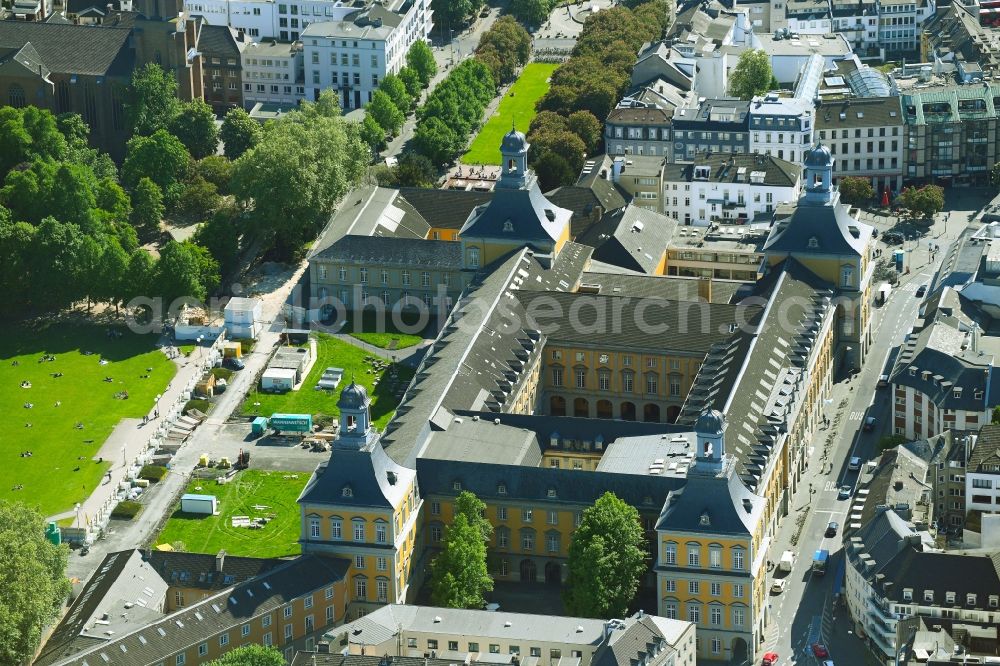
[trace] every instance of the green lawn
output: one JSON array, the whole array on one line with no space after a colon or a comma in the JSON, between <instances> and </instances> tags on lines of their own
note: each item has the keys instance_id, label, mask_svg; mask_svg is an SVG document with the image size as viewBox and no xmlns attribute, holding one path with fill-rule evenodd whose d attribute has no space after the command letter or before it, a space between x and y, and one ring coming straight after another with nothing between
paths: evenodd
<instances>
[{"instance_id":1,"label":"green lawn","mask_svg":"<svg viewBox=\"0 0 1000 666\"><path fill-rule=\"evenodd\" d=\"M157 544L182 542L186 551L213 554L224 548L229 555L255 557L276 557L300 554L298 542L300 523L299 509L296 500L309 478L309 473L247 470L236 474L228 484L220 485L213 479L193 479L185 492L217 496L220 515L208 516L182 513L178 505L156 540ZM233 527L232 516L273 517L263 528Z\"/></svg>"},{"instance_id":2,"label":"green lawn","mask_svg":"<svg viewBox=\"0 0 1000 666\"><path fill-rule=\"evenodd\" d=\"M156 395L162 392L176 371L176 366L154 347L156 335L136 335L124 330L121 338L108 338L106 327L62 324L53 324L45 328L17 326L0 328L0 461L0 497L23 501L38 507L45 516L72 509L99 485L109 463L91 460L122 417L140 418L152 410ZM117 399L115 395L126 390L129 399ZM40 362L42 355L54 355L55 360ZM24 451L32 451L32 457L20 457ZM30 382L31 388L20 388L23 381ZM109 361L105 366L98 362L103 358ZM144 431L136 436L149 436Z\"/></svg>"},{"instance_id":3,"label":"green lawn","mask_svg":"<svg viewBox=\"0 0 1000 666\"><path fill-rule=\"evenodd\" d=\"M353 317L347 317L343 327L340 331L369 344L384 349L404 349L418 344L424 339L419 335L401 331L393 323L390 316L386 316L381 326L377 320L374 312L366 311L363 315L361 325L357 326ZM408 318L404 315L402 320L405 328L414 321L412 317ZM407 330L413 330L412 326ZM379 328L385 329L379 332ZM429 335L433 338L433 332Z\"/></svg>"},{"instance_id":4,"label":"green lawn","mask_svg":"<svg viewBox=\"0 0 1000 666\"><path fill-rule=\"evenodd\" d=\"M300 390L279 394L270 394L253 391L248 394L242 406L243 415L252 415L256 413L267 416L277 412L286 413L298 413L339 418L339 411L336 406L340 390L353 379L366 388L372 398L371 415L375 426L381 430L389 420L399 401L399 395L405 388L412 376L412 369L397 366L397 379L391 379L388 371L381 373L373 370L371 363L365 360L368 355L365 351L329 335L319 334L317 341L318 358ZM340 387L335 391L315 390L316 385L326 367L339 367L344 369L344 376ZM380 379L379 384L373 387L374 379ZM254 405L260 403L259 409Z\"/></svg>"},{"instance_id":5,"label":"green lawn","mask_svg":"<svg viewBox=\"0 0 1000 666\"><path fill-rule=\"evenodd\" d=\"M510 130L512 117L515 126L518 130L527 133L531 120L536 116L535 104L549 89L549 78L558 65L554 63L529 63L524 68L518 80L514 83L500 103L497 112L492 115L483 127L471 145L469 150L462 158L462 163L469 164L500 165L501 161L499 149L503 136Z\"/></svg>"}]
</instances>

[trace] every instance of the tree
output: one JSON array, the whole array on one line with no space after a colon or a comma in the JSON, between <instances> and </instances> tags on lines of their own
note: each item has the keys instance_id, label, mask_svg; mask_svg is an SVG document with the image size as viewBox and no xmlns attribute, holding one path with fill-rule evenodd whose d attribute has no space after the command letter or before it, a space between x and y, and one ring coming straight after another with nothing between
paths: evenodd
<instances>
[{"instance_id":1,"label":"tree","mask_svg":"<svg viewBox=\"0 0 1000 666\"><path fill-rule=\"evenodd\" d=\"M198 227L192 239L194 243L207 249L213 258L218 262L220 275L225 276L231 275L239 268L240 245L240 233L235 215L235 211L225 208L218 211L205 222Z\"/></svg>"},{"instance_id":2,"label":"tree","mask_svg":"<svg viewBox=\"0 0 1000 666\"><path fill-rule=\"evenodd\" d=\"M394 171L396 187L410 187L433 188L438 175L433 163L424 155L411 151L406 151L399 156Z\"/></svg>"},{"instance_id":3,"label":"tree","mask_svg":"<svg viewBox=\"0 0 1000 666\"><path fill-rule=\"evenodd\" d=\"M546 20L553 7L553 0L511 0L510 5L510 13L519 20L527 25L536 27L542 25Z\"/></svg>"},{"instance_id":4,"label":"tree","mask_svg":"<svg viewBox=\"0 0 1000 666\"><path fill-rule=\"evenodd\" d=\"M75 224L93 231L94 221L93 211L96 205L95 190L96 183L93 172L86 166L69 163L58 162L38 158L26 169L8 172L4 186L0 191L0 201L10 209L15 219L37 224L45 217L58 216L62 221Z\"/></svg>"},{"instance_id":5,"label":"tree","mask_svg":"<svg viewBox=\"0 0 1000 666\"><path fill-rule=\"evenodd\" d=\"M153 295L156 272L156 265L151 254L140 247L129 255L128 265L122 295L122 301L126 304L133 299L140 297L147 297Z\"/></svg>"},{"instance_id":6,"label":"tree","mask_svg":"<svg viewBox=\"0 0 1000 666\"><path fill-rule=\"evenodd\" d=\"M1000 404L999 406L994 407L992 412L991 423L996 424L1000 423Z\"/></svg>"},{"instance_id":7,"label":"tree","mask_svg":"<svg viewBox=\"0 0 1000 666\"><path fill-rule=\"evenodd\" d=\"M442 550L432 562L431 598L435 605L456 608L481 608L485 602L484 594L493 589L493 580L488 571L486 559L486 547L494 529L484 517L486 505L469 491L463 491L456 500L454 517L444 536Z\"/></svg>"},{"instance_id":8,"label":"tree","mask_svg":"<svg viewBox=\"0 0 1000 666\"><path fill-rule=\"evenodd\" d=\"M162 192L157 184L147 177L143 177L132 191L132 210L131 221L140 238L148 240L154 237L159 231L159 226L165 212Z\"/></svg>"},{"instance_id":9,"label":"tree","mask_svg":"<svg viewBox=\"0 0 1000 666\"><path fill-rule=\"evenodd\" d=\"M284 666L286 662L283 656L277 649L257 644L249 644L231 650L218 659L209 662L208 666Z\"/></svg>"},{"instance_id":10,"label":"tree","mask_svg":"<svg viewBox=\"0 0 1000 666\"><path fill-rule=\"evenodd\" d=\"M365 173L372 154L362 139L359 124L344 120L340 115L334 92L324 90L318 103L305 103L279 120L269 122L260 143L234 162L231 188L238 201L249 209L250 232L264 242L265 250L277 244L280 253L290 256L301 251L303 242L318 228L319 216L331 213L337 202Z\"/></svg>"},{"instance_id":11,"label":"tree","mask_svg":"<svg viewBox=\"0 0 1000 666\"><path fill-rule=\"evenodd\" d=\"M731 95L747 101L765 93L776 86L768 54L763 49L752 49L743 52L730 75L729 91Z\"/></svg>"},{"instance_id":12,"label":"tree","mask_svg":"<svg viewBox=\"0 0 1000 666\"><path fill-rule=\"evenodd\" d=\"M863 205L871 202L874 195L874 190L869 180L862 177L849 176L841 179L838 187L841 199L846 203L857 206Z\"/></svg>"},{"instance_id":13,"label":"tree","mask_svg":"<svg viewBox=\"0 0 1000 666\"><path fill-rule=\"evenodd\" d=\"M157 64L149 63L134 72L131 83L126 92L124 105L126 117L134 135L150 135L161 129L166 129L179 110L180 103L177 97L177 82L173 76Z\"/></svg>"},{"instance_id":14,"label":"tree","mask_svg":"<svg viewBox=\"0 0 1000 666\"><path fill-rule=\"evenodd\" d=\"M412 109L413 103L413 96L409 93L405 84L398 75L389 73L385 76L379 85L379 90L383 91L391 100L396 107L406 115Z\"/></svg>"},{"instance_id":15,"label":"tree","mask_svg":"<svg viewBox=\"0 0 1000 666\"><path fill-rule=\"evenodd\" d=\"M490 46L495 47L497 52L512 60L518 65L523 65L527 63L530 57L532 45L532 38L525 28L510 15L504 15L497 19L491 27L481 37L477 50Z\"/></svg>"},{"instance_id":16,"label":"tree","mask_svg":"<svg viewBox=\"0 0 1000 666\"><path fill-rule=\"evenodd\" d=\"M207 181L215 185L220 194L228 194L230 189L229 187L232 174L232 162L223 156L215 155L211 155L200 160L194 165L196 173Z\"/></svg>"},{"instance_id":17,"label":"tree","mask_svg":"<svg viewBox=\"0 0 1000 666\"><path fill-rule=\"evenodd\" d=\"M102 249L100 265L97 272L98 277L95 283L92 295L98 301L113 303L117 309L127 289L126 281L128 277L129 256L116 239L112 238L107 238Z\"/></svg>"},{"instance_id":18,"label":"tree","mask_svg":"<svg viewBox=\"0 0 1000 666\"><path fill-rule=\"evenodd\" d=\"M3 593L0 597L0 663L15 664L30 662L39 644L44 627L56 617L61 606L72 588L65 574L69 552L65 545L55 546L46 539L44 518L38 511L20 502L0 501L0 555L4 564Z\"/></svg>"},{"instance_id":19,"label":"tree","mask_svg":"<svg viewBox=\"0 0 1000 666\"><path fill-rule=\"evenodd\" d=\"M360 132L361 137L369 147L373 155L381 152L386 146L386 132L379 124L371 114L366 113L361 123Z\"/></svg>"},{"instance_id":20,"label":"tree","mask_svg":"<svg viewBox=\"0 0 1000 666\"><path fill-rule=\"evenodd\" d=\"M398 73L399 80L404 84L409 95L415 100L419 99L423 87L422 82L420 77L414 69L408 66L404 66Z\"/></svg>"},{"instance_id":21,"label":"tree","mask_svg":"<svg viewBox=\"0 0 1000 666\"><path fill-rule=\"evenodd\" d=\"M56 160L63 158L67 150L67 142L57 125L55 117L49 111L32 106L28 106L21 109L5 106L0 108L0 178L18 164L33 161L37 158Z\"/></svg>"},{"instance_id":22,"label":"tree","mask_svg":"<svg viewBox=\"0 0 1000 666\"><path fill-rule=\"evenodd\" d=\"M547 151L533 163L533 167L539 179L539 187L546 192L557 187L574 183L577 178L578 173L573 170L565 158L551 151Z\"/></svg>"},{"instance_id":23,"label":"tree","mask_svg":"<svg viewBox=\"0 0 1000 666\"><path fill-rule=\"evenodd\" d=\"M200 175L196 175L183 183L182 193L177 202L175 209L180 215L193 220L202 220L207 218L221 205L221 198L218 194L216 186L205 179Z\"/></svg>"},{"instance_id":24,"label":"tree","mask_svg":"<svg viewBox=\"0 0 1000 666\"><path fill-rule=\"evenodd\" d=\"M201 99L197 99L180 106L178 113L171 119L168 125L169 131L180 140L195 159L200 159L216 153L219 141L219 132L215 123L215 115L211 107Z\"/></svg>"},{"instance_id":25,"label":"tree","mask_svg":"<svg viewBox=\"0 0 1000 666\"><path fill-rule=\"evenodd\" d=\"M456 133L446 122L436 117L430 117L418 123L412 140L415 148L418 152L426 157L436 166L442 165L449 161L459 149L464 137L459 137Z\"/></svg>"},{"instance_id":26,"label":"tree","mask_svg":"<svg viewBox=\"0 0 1000 666\"><path fill-rule=\"evenodd\" d=\"M405 118L403 112L397 107L386 93L379 89L374 92L371 100L365 107L367 115L372 116L377 123L388 134L395 136L401 128Z\"/></svg>"},{"instance_id":27,"label":"tree","mask_svg":"<svg viewBox=\"0 0 1000 666\"><path fill-rule=\"evenodd\" d=\"M585 159L586 147L583 141L575 134L567 130L556 132L546 132L533 135L529 143L529 160L534 164L547 152L551 152L563 158L574 175L573 181L583 167Z\"/></svg>"},{"instance_id":28,"label":"tree","mask_svg":"<svg viewBox=\"0 0 1000 666\"><path fill-rule=\"evenodd\" d=\"M567 125L568 129L579 137L583 142L586 148L587 154L595 154L602 140L602 124L593 114L587 111L578 111L569 115L567 119Z\"/></svg>"},{"instance_id":29,"label":"tree","mask_svg":"<svg viewBox=\"0 0 1000 666\"><path fill-rule=\"evenodd\" d=\"M431 8L434 14L435 22L441 26L442 31L448 26L454 26L457 30L467 17L474 12L472 0L431 0ZM441 36L444 37L443 31Z\"/></svg>"},{"instance_id":30,"label":"tree","mask_svg":"<svg viewBox=\"0 0 1000 666\"><path fill-rule=\"evenodd\" d=\"M203 301L207 294L203 258L196 250L197 246L190 243L181 243L171 240L161 251L159 260L156 264L155 283L156 294L163 298L165 308L169 308L178 299Z\"/></svg>"},{"instance_id":31,"label":"tree","mask_svg":"<svg viewBox=\"0 0 1000 666\"><path fill-rule=\"evenodd\" d=\"M417 40L412 45L407 53L406 60L407 66L413 70L417 75L421 82L422 87L426 88L437 71L437 65L433 53L428 45L422 40Z\"/></svg>"},{"instance_id":32,"label":"tree","mask_svg":"<svg viewBox=\"0 0 1000 666\"><path fill-rule=\"evenodd\" d=\"M35 227L25 222L14 222L9 210L0 205L0 256L4 257L4 261L0 262L0 288L6 296L0 306L0 311L17 313L22 317L25 304L30 298L32 291L30 252L34 242Z\"/></svg>"},{"instance_id":33,"label":"tree","mask_svg":"<svg viewBox=\"0 0 1000 666\"><path fill-rule=\"evenodd\" d=\"M907 211L911 217L919 219L931 219L934 215L942 210L944 205L944 198L943 187L932 185L926 185L919 188L913 187L907 188L896 198L896 205Z\"/></svg>"},{"instance_id":34,"label":"tree","mask_svg":"<svg viewBox=\"0 0 1000 666\"><path fill-rule=\"evenodd\" d=\"M128 141L126 155L122 168L122 182L127 188L134 189L142 177L148 177L159 186L164 196L164 200L169 202L180 194L176 187L187 173L190 159L186 148L178 139L161 128L149 136L135 136Z\"/></svg>"},{"instance_id":35,"label":"tree","mask_svg":"<svg viewBox=\"0 0 1000 666\"><path fill-rule=\"evenodd\" d=\"M594 505L584 510L580 526L574 531L569 549L568 574L564 595L564 601L568 615L600 618L623 617L636 592L641 577L646 568L646 555L643 532L637 510L610 492L606 492Z\"/></svg>"},{"instance_id":36,"label":"tree","mask_svg":"<svg viewBox=\"0 0 1000 666\"><path fill-rule=\"evenodd\" d=\"M225 116L220 131L220 137L224 145L226 157L234 161L259 142L263 132L261 125L250 117L243 108L237 107L228 111Z\"/></svg>"}]
</instances>

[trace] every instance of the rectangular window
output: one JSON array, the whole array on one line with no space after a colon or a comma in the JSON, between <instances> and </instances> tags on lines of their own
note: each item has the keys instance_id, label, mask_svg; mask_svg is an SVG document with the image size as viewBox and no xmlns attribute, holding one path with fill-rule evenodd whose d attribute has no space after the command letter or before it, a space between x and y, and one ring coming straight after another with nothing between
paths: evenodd
<instances>
[{"instance_id":1,"label":"rectangular window","mask_svg":"<svg viewBox=\"0 0 1000 666\"><path fill-rule=\"evenodd\" d=\"M675 544L666 544L664 548L664 560L665 564L674 565L677 559L676 557L677 553Z\"/></svg>"},{"instance_id":2,"label":"rectangular window","mask_svg":"<svg viewBox=\"0 0 1000 666\"><path fill-rule=\"evenodd\" d=\"M342 539L342 521L339 519L331 519L331 539Z\"/></svg>"},{"instance_id":3,"label":"rectangular window","mask_svg":"<svg viewBox=\"0 0 1000 666\"><path fill-rule=\"evenodd\" d=\"M526 509L522 509L522 522L529 523L533 521L533 509L529 508L524 508Z\"/></svg>"},{"instance_id":4,"label":"rectangular window","mask_svg":"<svg viewBox=\"0 0 1000 666\"><path fill-rule=\"evenodd\" d=\"M376 581L377 595L377 601L384 603L388 601L388 581L386 580L380 579Z\"/></svg>"},{"instance_id":5,"label":"rectangular window","mask_svg":"<svg viewBox=\"0 0 1000 666\"><path fill-rule=\"evenodd\" d=\"M507 520L507 506L499 506L497 509L497 516L498 520Z\"/></svg>"},{"instance_id":6,"label":"rectangular window","mask_svg":"<svg viewBox=\"0 0 1000 666\"><path fill-rule=\"evenodd\" d=\"M721 625L722 621L722 611L721 607L713 605L710 609L710 623L716 626Z\"/></svg>"},{"instance_id":7,"label":"rectangular window","mask_svg":"<svg viewBox=\"0 0 1000 666\"><path fill-rule=\"evenodd\" d=\"M219 638L219 644L221 648L229 644L229 633L223 633Z\"/></svg>"},{"instance_id":8,"label":"rectangular window","mask_svg":"<svg viewBox=\"0 0 1000 666\"><path fill-rule=\"evenodd\" d=\"M744 558L745 552L741 549L736 549L733 553L733 569L740 570L744 569Z\"/></svg>"},{"instance_id":9,"label":"rectangular window","mask_svg":"<svg viewBox=\"0 0 1000 666\"><path fill-rule=\"evenodd\" d=\"M365 541L365 524L357 520L354 524L354 541Z\"/></svg>"},{"instance_id":10,"label":"rectangular window","mask_svg":"<svg viewBox=\"0 0 1000 666\"><path fill-rule=\"evenodd\" d=\"M721 596L721 583L717 582L711 582L710 587L710 592L712 596Z\"/></svg>"},{"instance_id":11,"label":"rectangular window","mask_svg":"<svg viewBox=\"0 0 1000 666\"><path fill-rule=\"evenodd\" d=\"M558 525L558 511L547 511L547 524L552 525Z\"/></svg>"},{"instance_id":12,"label":"rectangular window","mask_svg":"<svg viewBox=\"0 0 1000 666\"><path fill-rule=\"evenodd\" d=\"M688 565L693 567L700 566L700 549L697 547L688 547Z\"/></svg>"},{"instance_id":13,"label":"rectangular window","mask_svg":"<svg viewBox=\"0 0 1000 666\"><path fill-rule=\"evenodd\" d=\"M386 525L382 524L376 524L376 543L386 543Z\"/></svg>"},{"instance_id":14,"label":"rectangular window","mask_svg":"<svg viewBox=\"0 0 1000 666\"><path fill-rule=\"evenodd\" d=\"M586 388L586 376L587 372L586 369L576 369L576 387L581 389Z\"/></svg>"},{"instance_id":15,"label":"rectangular window","mask_svg":"<svg viewBox=\"0 0 1000 666\"><path fill-rule=\"evenodd\" d=\"M382 556L378 556L376 560L376 565L377 563L376 569L379 571L387 571L387 562L386 558Z\"/></svg>"},{"instance_id":16,"label":"rectangular window","mask_svg":"<svg viewBox=\"0 0 1000 666\"><path fill-rule=\"evenodd\" d=\"M688 581L688 593L694 595L700 594L700 581L691 580L693 581Z\"/></svg>"}]
</instances>

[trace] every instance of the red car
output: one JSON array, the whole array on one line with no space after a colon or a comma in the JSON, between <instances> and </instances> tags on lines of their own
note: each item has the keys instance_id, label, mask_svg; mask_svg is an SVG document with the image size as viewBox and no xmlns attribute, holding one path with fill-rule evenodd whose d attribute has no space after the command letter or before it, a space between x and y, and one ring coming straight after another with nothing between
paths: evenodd
<instances>
[{"instance_id":1,"label":"red car","mask_svg":"<svg viewBox=\"0 0 1000 666\"><path fill-rule=\"evenodd\" d=\"M763 655L762 662L762 666L776 666L779 658L777 653L773 652L768 652Z\"/></svg>"},{"instance_id":2,"label":"red car","mask_svg":"<svg viewBox=\"0 0 1000 666\"><path fill-rule=\"evenodd\" d=\"M830 657L828 650L825 645L817 643L812 645L812 651L814 655L817 659L824 659Z\"/></svg>"}]
</instances>

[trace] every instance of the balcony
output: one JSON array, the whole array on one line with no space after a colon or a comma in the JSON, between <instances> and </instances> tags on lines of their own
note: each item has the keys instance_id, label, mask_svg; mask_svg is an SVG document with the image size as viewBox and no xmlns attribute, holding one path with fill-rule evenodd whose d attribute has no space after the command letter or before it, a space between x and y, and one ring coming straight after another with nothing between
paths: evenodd
<instances>
[{"instance_id":1,"label":"balcony","mask_svg":"<svg viewBox=\"0 0 1000 666\"><path fill-rule=\"evenodd\" d=\"M984 144L988 142L988 138L979 136L970 136L966 138L967 143L976 144Z\"/></svg>"}]
</instances>

